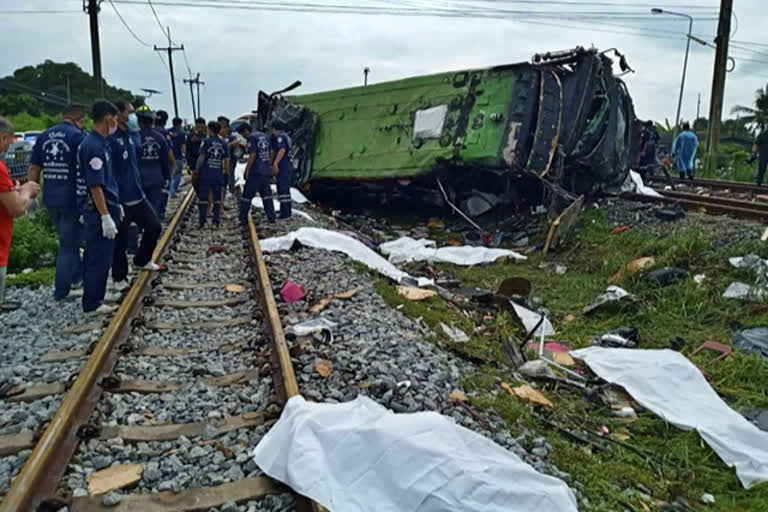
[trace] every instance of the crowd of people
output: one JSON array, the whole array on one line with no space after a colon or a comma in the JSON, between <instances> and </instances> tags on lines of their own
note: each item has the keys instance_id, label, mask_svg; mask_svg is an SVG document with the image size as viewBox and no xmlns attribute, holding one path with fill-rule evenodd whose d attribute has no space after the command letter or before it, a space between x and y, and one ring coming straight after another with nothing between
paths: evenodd
<instances>
[{"instance_id":1,"label":"crowd of people","mask_svg":"<svg viewBox=\"0 0 768 512\"><path fill-rule=\"evenodd\" d=\"M13 218L22 216L43 187L43 201L59 237L54 292L55 300L67 300L73 288L82 286L82 309L88 316L112 313L118 307L105 304L105 299L110 272L116 291L123 291L130 287L128 255L133 253L133 267L140 270L161 271L165 268L153 261L153 254L160 235L169 197L178 194L187 161L198 201L200 229L205 228L210 216L214 228L220 225L223 201L227 191L235 194L235 165L247 153L242 196L239 205L238 220L246 223L255 193L261 194L268 223L276 220L271 183L274 177L277 185L281 219L291 217L290 185L292 176L291 141L279 121L273 121L271 138L243 123L237 136L231 133L229 120L224 115L210 122L198 117L188 134L180 118L173 118L171 130L165 129L169 115L163 110L154 111L145 104L135 108L131 102L98 100L91 107L92 130L85 132L86 109L79 105L66 106L60 123L43 132L35 142L25 184L13 182L4 163L0 159L0 306L8 310L15 306L4 301L4 284L11 243ZM4 153L13 140L14 128L7 120L0 118L0 153Z\"/></svg>"}]
</instances>

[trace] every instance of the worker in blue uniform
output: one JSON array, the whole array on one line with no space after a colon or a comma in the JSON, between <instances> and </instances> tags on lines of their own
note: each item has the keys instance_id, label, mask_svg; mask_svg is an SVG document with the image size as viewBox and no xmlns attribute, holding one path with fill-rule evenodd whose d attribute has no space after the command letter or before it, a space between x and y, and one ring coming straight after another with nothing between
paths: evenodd
<instances>
[{"instance_id":1,"label":"worker in blue uniform","mask_svg":"<svg viewBox=\"0 0 768 512\"><path fill-rule=\"evenodd\" d=\"M161 221L164 197L163 191L167 189L171 174L171 163L169 159L169 149L165 138L160 131L156 130L153 126L155 113L146 105L139 108L137 112L140 127L141 145L139 156L139 173L143 191Z\"/></svg>"},{"instance_id":2,"label":"worker in blue uniform","mask_svg":"<svg viewBox=\"0 0 768 512\"><path fill-rule=\"evenodd\" d=\"M169 166L170 164L171 173L173 173L177 167L173 149L173 140L165 126L169 117L167 112L163 110L157 110L155 117L155 130L160 133L165 140L167 148ZM160 219L163 220L165 216L165 212L170 192L170 176L168 182L164 184L162 191L161 199L157 212Z\"/></svg>"},{"instance_id":3,"label":"worker in blue uniform","mask_svg":"<svg viewBox=\"0 0 768 512\"><path fill-rule=\"evenodd\" d=\"M77 175L77 150L85 135L82 129L85 117L85 108L80 105L68 105L64 111L62 122L45 131L36 139L28 170L28 180L40 183L41 174L44 181L43 202L58 233L59 239L59 249L57 254L54 293L55 300L64 300L69 294L72 286L82 282L83 270L80 249L83 239L83 230L77 205L76 185Z\"/></svg>"},{"instance_id":4,"label":"worker in blue uniform","mask_svg":"<svg viewBox=\"0 0 768 512\"><path fill-rule=\"evenodd\" d=\"M695 163L696 155L699 142L695 133L691 131L689 123L684 123L682 126L683 131L678 135L673 144L673 148L672 153L676 160L678 171L681 179L687 177L692 180L694 176Z\"/></svg>"},{"instance_id":5,"label":"worker in blue uniform","mask_svg":"<svg viewBox=\"0 0 768 512\"><path fill-rule=\"evenodd\" d=\"M207 133L206 122L204 118L200 117L195 120L195 128L188 134L186 149L187 147L186 159L190 167L193 168L196 163L200 153L200 146Z\"/></svg>"},{"instance_id":6,"label":"worker in blue uniform","mask_svg":"<svg viewBox=\"0 0 768 512\"><path fill-rule=\"evenodd\" d=\"M271 186L270 144L266 135L259 131L251 132L250 126L243 124L238 131L247 141L248 160L244 172L245 185L239 207L239 222L246 223L253 198L257 192L261 195L265 213L269 222L275 222L275 216L273 197Z\"/></svg>"},{"instance_id":7,"label":"worker in blue uniform","mask_svg":"<svg viewBox=\"0 0 768 512\"><path fill-rule=\"evenodd\" d=\"M272 151L274 156L272 163L272 175L276 178L278 197L280 204L280 219L290 218L292 214L292 205L290 193L290 187L292 182L293 166L291 154L291 150L292 142L289 136L284 131L285 125L277 119L272 122Z\"/></svg>"},{"instance_id":8,"label":"worker in blue uniform","mask_svg":"<svg viewBox=\"0 0 768 512\"><path fill-rule=\"evenodd\" d=\"M222 189L224 181L224 170L228 168L229 161L226 141L219 136L220 126L218 122L211 122L208 126L212 135L203 140L193 176L197 191L199 211L199 227L204 227L207 221L209 192L212 193L213 209L213 226L219 226L220 222Z\"/></svg>"},{"instance_id":9,"label":"worker in blue uniform","mask_svg":"<svg viewBox=\"0 0 768 512\"><path fill-rule=\"evenodd\" d=\"M133 104L124 100L118 100L115 104L118 110L118 130L107 139L110 145L113 170L117 181L120 203L124 212L124 216L118 226L113 259L112 276L118 290L122 291L130 286L127 280L128 271L127 248L131 224L135 223L142 232L141 241L134 257L134 267L142 270L157 271L162 268L151 259L162 228L154 208L150 205L140 184L137 153L133 139L128 131L129 119L137 117Z\"/></svg>"},{"instance_id":10,"label":"worker in blue uniform","mask_svg":"<svg viewBox=\"0 0 768 512\"><path fill-rule=\"evenodd\" d=\"M128 118L127 126L129 135L133 140L135 149L137 153L137 159L138 161L141 144L141 140L140 129L137 116L134 114ZM128 228L129 232L126 243L127 253L134 255L138 249L138 228L135 224L131 224Z\"/></svg>"},{"instance_id":11,"label":"worker in blue uniform","mask_svg":"<svg viewBox=\"0 0 768 512\"><path fill-rule=\"evenodd\" d=\"M236 150L239 145L237 139L234 134L231 133L230 120L225 116L218 116L217 121L220 126L219 136L226 141L229 161L229 165L225 170L224 182L226 186L224 190L228 189L231 194L234 194L235 190L235 184L234 169L237 163Z\"/></svg>"},{"instance_id":12,"label":"worker in blue uniform","mask_svg":"<svg viewBox=\"0 0 768 512\"><path fill-rule=\"evenodd\" d=\"M113 260L114 240L118 230L117 226L124 214L120 205L118 187L113 171L110 145L106 138L117 131L117 123L118 109L111 103L100 99L93 104L91 112L93 127L91 131L83 140L78 150L77 193L79 207L84 223L85 252L82 308L89 316L114 312L116 307L103 304L109 272Z\"/></svg>"},{"instance_id":13,"label":"worker in blue uniform","mask_svg":"<svg viewBox=\"0 0 768 512\"><path fill-rule=\"evenodd\" d=\"M172 144L172 149L176 166L171 176L169 191L170 197L175 197L182 180L184 161L184 156L186 153L187 135L182 126L182 118L175 117L172 122L172 128L169 133Z\"/></svg>"}]
</instances>

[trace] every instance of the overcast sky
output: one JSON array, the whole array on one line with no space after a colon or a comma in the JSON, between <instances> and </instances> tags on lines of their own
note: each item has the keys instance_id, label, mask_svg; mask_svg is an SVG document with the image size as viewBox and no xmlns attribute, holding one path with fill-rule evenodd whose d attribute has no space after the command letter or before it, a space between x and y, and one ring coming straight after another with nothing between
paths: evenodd
<instances>
[{"instance_id":1,"label":"overcast sky","mask_svg":"<svg viewBox=\"0 0 768 512\"><path fill-rule=\"evenodd\" d=\"M202 74L202 114L208 118L222 113L232 117L255 108L258 89L274 91L298 79L304 84L296 94L362 84L364 67L371 67L371 83L429 73L526 61L536 52L594 45L601 49L616 47L625 54L637 73L626 77L639 117L674 120L685 49L686 20L666 15L640 20L595 19L584 22L567 19L535 21L528 17L466 18L279 12L201 7L170 7L154 1L162 25L170 25L174 41L184 45L192 72ZM0 0L0 75L5 76L20 66L37 64L46 59L77 62L86 71L92 72L88 18L81 10L81 0ZM107 0L103 1L100 17L103 74L110 83L140 93L140 88L160 89L164 94L150 99L150 106L173 111L169 74L152 48L143 46L128 32ZM761 2L735 0L738 28L733 38L742 48L731 49L737 68L727 76L725 115L737 103L752 104L755 90L768 82L768 39L764 38L768 14ZM299 1L364 6L448 7L458 5L553 12L649 12L653 0L615 0L600 6L589 0L566 0L558 2L447 0L333 0L284 0L283 6ZM682 114L683 119L694 119L700 92L702 116L708 113L715 50L692 43ZM115 6L136 35L146 43L166 45L159 26L146 2L122 3L115 1ZM716 0L670 0L657 5L703 18L712 18L720 2ZM180 81L188 72L181 52L173 54L181 116L191 118L190 89ZM715 37L717 20L695 20L693 32L711 42ZM11 14L6 11L32 9L73 11L53 14ZM762 47L749 42L764 42Z\"/></svg>"}]
</instances>

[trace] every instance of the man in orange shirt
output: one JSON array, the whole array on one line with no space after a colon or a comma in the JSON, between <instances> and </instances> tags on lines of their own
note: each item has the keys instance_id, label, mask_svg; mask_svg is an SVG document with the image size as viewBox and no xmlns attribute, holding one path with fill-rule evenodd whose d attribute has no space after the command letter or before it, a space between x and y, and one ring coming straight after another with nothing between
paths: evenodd
<instances>
[{"instance_id":1,"label":"man in orange shirt","mask_svg":"<svg viewBox=\"0 0 768 512\"><path fill-rule=\"evenodd\" d=\"M13 228L13 219L25 214L29 202L36 197L39 191L39 186L35 181L30 181L22 185L13 182L10 177L9 172L4 162L0 159L0 312L18 308L20 304L5 303L5 280L11 244ZM0 154L6 153L14 137L14 129L11 123L5 119L0 117Z\"/></svg>"}]
</instances>

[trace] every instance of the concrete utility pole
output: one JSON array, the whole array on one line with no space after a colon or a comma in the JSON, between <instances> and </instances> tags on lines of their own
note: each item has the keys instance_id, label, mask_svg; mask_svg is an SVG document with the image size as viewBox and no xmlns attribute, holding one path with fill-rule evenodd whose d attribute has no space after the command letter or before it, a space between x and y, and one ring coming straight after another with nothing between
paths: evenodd
<instances>
[{"instance_id":1,"label":"concrete utility pole","mask_svg":"<svg viewBox=\"0 0 768 512\"><path fill-rule=\"evenodd\" d=\"M172 44L169 27L167 27L168 41L168 47L159 47L154 44L154 51L167 51L168 54L169 68L171 79L172 90L174 106L174 111L175 117L179 117L178 108L177 96L175 84L175 79L173 67L172 54L173 51L183 51L184 49L183 43L180 47L174 47Z\"/></svg>"},{"instance_id":2,"label":"concrete utility pole","mask_svg":"<svg viewBox=\"0 0 768 512\"><path fill-rule=\"evenodd\" d=\"M368 82L368 76L370 72L371 71L369 67L365 67L363 71L364 75L364 86L367 86Z\"/></svg>"},{"instance_id":3,"label":"concrete utility pole","mask_svg":"<svg viewBox=\"0 0 768 512\"><path fill-rule=\"evenodd\" d=\"M716 44L716 51L713 78L712 91L710 100L709 127L707 140L709 156L714 157L719 144L725 83L727 69L729 40L731 29L731 23L733 0L721 0L720 12L717 36L715 40Z\"/></svg>"},{"instance_id":4,"label":"concrete utility pole","mask_svg":"<svg viewBox=\"0 0 768 512\"><path fill-rule=\"evenodd\" d=\"M189 88L191 97L191 101L193 112L193 119L194 119L198 118L195 105L195 99L193 89L193 85L194 81L190 78L191 79L183 79L183 82L189 84Z\"/></svg>"},{"instance_id":5,"label":"concrete utility pole","mask_svg":"<svg viewBox=\"0 0 768 512\"><path fill-rule=\"evenodd\" d=\"M697 110L696 119L699 119L700 117L701 98L701 93L698 93Z\"/></svg>"},{"instance_id":6,"label":"concrete utility pole","mask_svg":"<svg viewBox=\"0 0 768 512\"><path fill-rule=\"evenodd\" d=\"M192 99L193 114L195 119L202 115L200 107L200 85L205 83L204 81L200 81L200 73L197 73L196 78L184 79L184 83L188 83L190 86L190 92ZM197 108L195 111L195 98L192 87L194 83L197 87Z\"/></svg>"},{"instance_id":7,"label":"concrete utility pole","mask_svg":"<svg viewBox=\"0 0 768 512\"><path fill-rule=\"evenodd\" d=\"M101 65L100 47L98 21L98 15L102 0L83 0L83 10L89 15L92 57L93 74L95 79L99 82L101 89L102 98L104 94L104 89Z\"/></svg>"}]
</instances>

